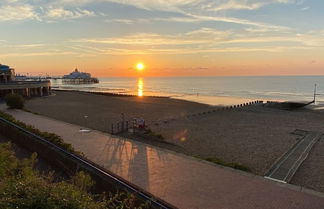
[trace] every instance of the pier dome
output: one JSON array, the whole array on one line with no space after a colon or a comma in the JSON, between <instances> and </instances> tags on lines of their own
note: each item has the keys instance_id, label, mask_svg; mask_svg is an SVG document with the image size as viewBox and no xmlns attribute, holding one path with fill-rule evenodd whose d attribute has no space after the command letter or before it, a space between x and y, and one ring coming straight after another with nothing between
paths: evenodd
<instances>
[{"instance_id":1,"label":"pier dome","mask_svg":"<svg viewBox=\"0 0 324 209\"><path fill-rule=\"evenodd\" d=\"M14 69L9 67L8 65L4 65L0 64L0 83L5 83L10 82L15 80L15 74Z\"/></svg>"},{"instance_id":2,"label":"pier dome","mask_svg":"<svg viewBox=\"0 0 324 209\"><path fill-rule=\"evenodd\" d=\"M4 65L0 64L0 71L10 71L11 68L7 65Z\"/></svg>"}]
</instances>

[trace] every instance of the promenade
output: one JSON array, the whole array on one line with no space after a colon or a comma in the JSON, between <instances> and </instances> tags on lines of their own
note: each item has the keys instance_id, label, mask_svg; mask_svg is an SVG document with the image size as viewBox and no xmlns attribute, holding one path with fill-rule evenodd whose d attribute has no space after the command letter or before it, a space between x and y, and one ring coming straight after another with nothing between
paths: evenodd
<instances>
[{"instance_id":1,"label":"promenade","mask_svg":"<svg viewBox=\"0 0 324 209\"><path fill-rule=\"evenodd\" d=\"M67 143L71 143L75 149L84 153L87 158L158 197L180 208L186 209L197 208L206 209L210 208L221 209L277 209L281 208L286 209L324 209L324 195L311 191L302 189L299 187L286 184L282 184L271 181L258 176L223 167L199 160L180 154L127 139L92 130L91 132L80 132L80 126L66 123L49 118L18 110L4 110L8 113L12 115L17 119L33 126L43 131L52 132L61 136Z\"/></svg>"}]
</instances>

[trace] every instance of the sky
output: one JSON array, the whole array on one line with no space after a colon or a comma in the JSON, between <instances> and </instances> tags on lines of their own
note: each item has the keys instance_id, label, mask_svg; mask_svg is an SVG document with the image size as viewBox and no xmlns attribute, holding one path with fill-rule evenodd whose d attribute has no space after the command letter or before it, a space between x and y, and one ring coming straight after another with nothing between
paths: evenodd
<instances>
[{"instance_id":1,"label":"sky","mask_svg":"<svg viewBox=\"0 0 324 209\"><path fill-rule=\"evenodd\" d=\"M9 65L15 69L17 73L39 75L64 75L77 68L99 77L104 76L240 76L263 75L324 75L324 0L155 0L0 0L0 63ZM142 61L146 67L142 72L136 72L135 64Z\"/></svg>"}]
</instances>

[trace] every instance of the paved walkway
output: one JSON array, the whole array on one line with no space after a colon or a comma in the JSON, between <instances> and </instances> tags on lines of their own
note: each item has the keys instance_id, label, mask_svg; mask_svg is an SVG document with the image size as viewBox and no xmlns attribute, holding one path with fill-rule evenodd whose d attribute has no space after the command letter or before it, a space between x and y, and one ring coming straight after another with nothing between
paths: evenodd
<instances>
[{"instance_id":1,"label":"paved walkway","mask_svg":"<svg viewBox=\"0 0 324 209\"><path fill-rule=\"evenodd\" d=\"M307 157L309 153L314 145L320 138L322 134L317 132L311 132L307 134L289 150L286 154L282 156L279 160L270 170L266 176L268 178L283 182L290 182L290 181L300 166Z\"/></svg>"},{"instance_id":2,"label":"paved walkway","mask_svg":"<svg viewBox=\"0 0 324 209\"><path fill-rule=\"evenodd\" d=\"M78 126L22 111L15 110L8 112L19 120L32 125L41 130L55 133L63 137L66 142L70 143L78 150L84 153L91 160L120 176L141 187L153 194L180 208L187 209L199 208L204 209L214 208L219 209L288 209L292 208L297 209L324 209L324 198L310 192L300 191L293 186L272 182L261 177L252 175L226 168L178 154L131 140L127 140L97 131L92 131L88 133L83 133L79 131L80 127Z\"/></svg>"}]
</instances>

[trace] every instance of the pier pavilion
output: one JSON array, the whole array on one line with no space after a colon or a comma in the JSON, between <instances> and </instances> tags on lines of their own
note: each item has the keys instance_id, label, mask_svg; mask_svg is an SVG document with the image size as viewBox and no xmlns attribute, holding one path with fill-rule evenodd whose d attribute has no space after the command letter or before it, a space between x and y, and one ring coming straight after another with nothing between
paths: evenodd
<instances>
[{"instance_id":1,"label":"pier pavilion","mask_svg":"<svg viewBox=\"0 0 324 209\"><path fill-rule=\"evenodd\" d=\"M50 95L51 89L51 85L49 80L41 81L16 81L15 76L15 71L14 69L9 67L10 66L0 64L0 97L2 98L6 95L12 93L16 93L26 97L43 96Z\"/></svg>"}]
</instances>

